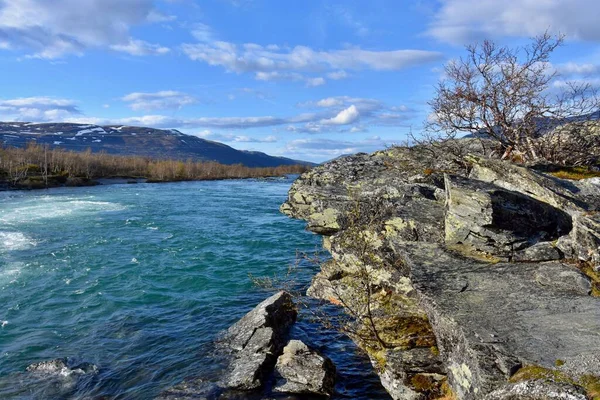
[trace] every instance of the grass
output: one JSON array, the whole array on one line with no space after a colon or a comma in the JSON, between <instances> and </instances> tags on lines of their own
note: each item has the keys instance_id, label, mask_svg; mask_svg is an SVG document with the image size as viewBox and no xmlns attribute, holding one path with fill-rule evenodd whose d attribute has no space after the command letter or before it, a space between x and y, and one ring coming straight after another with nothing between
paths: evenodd
<instances>
[{"instance_id":1,"label":"grass","mask_svg":"<svg viewBox=\"0 0 600 400\"><path fill-rule=\"evenodd\" d=\"M549 173L556 177L561 179L574 180L579 180L591 178L596 177L600 177L600 172L592 170L588 167L580 166L574 167L562 167L555 171Z\"/></svg>"}]
</instances>

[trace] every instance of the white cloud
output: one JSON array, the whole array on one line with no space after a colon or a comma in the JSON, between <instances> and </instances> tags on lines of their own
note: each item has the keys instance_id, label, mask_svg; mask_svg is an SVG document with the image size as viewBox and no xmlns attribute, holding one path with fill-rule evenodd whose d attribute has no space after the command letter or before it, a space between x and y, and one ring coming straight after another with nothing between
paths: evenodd
<instances>
[{"instance_id":1,"label":"white cloud","mask_svg":"<svg viewBox=\"0 0 600 400\"><path fill-rule=\"evenodd\" d=\"M146 20L149 22L154 23L158 23L171 22L176 20L178 18L174 15L166 15L158 11L153 9L147 14Z\"/></svg>"},{"instance_id":2,"label":"white cloud","mask_svg":"<svg viewBox=\"0 0 600 400\"><path fill-rule=\"evenodd\" d=\"M337 80L345 79L349 77L349 75L346 71L342 70L337 70L339 71L334 71L327 74L328 79Z\"/></svg>"},{"instance_id":3,"label":"white cloud","mask_svg":"<svg viewBox=\"0 0 600 400\"><path fill-rule=\"evenodd\" d=\"M213 33L212 29L207 25L202 23L198 23L193 26L191 32L192 36L197 40L201 42L209 42L213 40Z\"/></svg>"},{"instance_id":4,"label":"white cloud","mask_svg":"<svg viewBox=\"0 0 600 400\"><path fill-rule=\"evenodd\" d=\"M149 43L145 41L141 40L130 39L128 43L111 45L110 48L115 51L127 53L134 56L161 55L169 53L171 49L155 44Z\"/></svg>"},{"instance_id":5,"label":"white cloud","mask_svg":"<svg viewBox=\"0 0 600 400\"><path fill-rule=\"evenodd\" d=\"M315 87L323 85L327 82L326 81L324 78L320 77L316 77L314 78L310 78L306 80L306 85L310 87Z\"/></svg>"},{"instance_id":6,"label":"white cloud","mask_svg":"<svg viewBox=\"0 0 600 400\"><path fill-rule=\"evenodd\" d=\"M134 110L144 110L149 111L154 110L175 109L179 109L184 106L196 103L197 99L192 96L176 91L160 91L155 93L141 93L137 92L131 93L123 97L122 100L129 103L129 107Z\"/></svg>"},{"instance_id":7,"label":"white cloud","mask_svg":"<svg viewBox=\"0 0 600 400\"><path fill-rule=\"evenodd\" d=\"M159 128L176 128L218 130L241 130L255 128L272 128L276 131L317 134L324 133L348 133L365 132L371 125L402 126L412 115L412 110L402 106L387 106L376 99L358 98L338 96L301 104L297 106L314 108L314 112L304 112L288 116L210 117L187 118L157 114L142 115L113 119L82 115L75 102L71 100L46 97L35 97L4 100L0 100L0 119L20 121L46 121L84 123L103 125L122 125L145 126ZM196 102L195 97L176 91L163 91L152 93L130 93L122 98L134 111L146 111L164 109L177 109ZM258 140L248 136L231 134L230 140L240 142L268 142L276 140L272 136ZM249 89L240 89L240 93L258 94Z\"/></svg>"},{"instance_id":8,"label":"white cloud","mask_svg":"<svg viewBox=\"0 0 600 400\"><path fill-rule=\"evenodd\" d=\"M561 64L554 66L557 72L562 75L585 75L600 74L600 65L588 63L579 64L572 62Z\"/></svg>"},{"instance_id":9,"label":"white cloud","mask_svg":"<svg viewBox=\"0 0 600 400\"><path fill-rule=\"evenodd\" d=\"M360 152L372 152L386 147L391 144L383 140L377 136L362 140L354 141L309 138L307 139L298 139L287 142L285 148L285 155L292 157L297 157L305 159L313 159L334 158L346 154L350 154Z\"/></svg>"},{"instance_id":10,"label":"white cloud","mask_svg":"<svg viewBox=\"0 0 600 400\"><path fill-rule=\"evenodd\" d=\"M31 52L30 57L50 59L58 58L68 54L81 54L89 48L113 48L120 51L126 51L133 55L165 54L167 48L131 38L130 27L171 18L158 13L154 7L154 0L22 0L0 0L0 42L4 43L3 48L20 49Z\"/></svg>"},{"instance_id":11,"label":"white cloud","mask_svg":"<svg viewBox=\"0 0 600 400\"><path fill-rule=\"evenodd\" d=\"M334 14L340 22L349 27L354 31L355 35L362 37L367 36L370 32L369 27L363 22L356 17L351 10L345 7L339 6L333 8Z\"/></svg>"},{"instance_id":12,"label":"white cloud","mask_svg":"<svg viewBox=\"0 0 600 400\"><path fill-rule=\"evenodd\" d=\"M381 71L394 71L435 61L440 60L442 55L436 52L420 50L407 50L375 51L358 48L350 48L328 51L318 51L305 46L298 46L291 48L284 48L274 45L263 46L251 43L240 45L223 41L214 41L192 44L184 44L181 49L190 59L207 63L212 66L219 66L229 72L242 73L254 73L257 80L280 80L303 81L310 85L323 84L325 79L319 76L323 73L329 74L330 79L341 79L347 76L346 70L361 70L365 69Z\"/></svg>"},{"instance_id":13,"label":"white cloud","mask_svg":"<svg viewBox=\"0 0 600 400\"><path fill-rule=\"evenodd\" d=\"M278 138L274 136L258 137L251 137L244 135L236 135L228 133L221 133L213 132L209 130L205 130L195 134L195 135L205 139L216 141L235 143L273 143L278 141Z\"/></svg>"},{"instance_id":14,"label":"white cloud","mask_svg":"<svg viewBox=\"0 0 600 400\"><path fill-rule=\"evenodd\" d=\"M38 122L45 121L58 121L71 116L81 114L75 102L68 99L62 99L47 97L29 97L27 98L20 98L4 100L0 100L0 117L5 120L26 121Z\"/></svg>"},{"instance_id":15,"label":"white cloud","mask_svg":"<svg viewBox=\"0 0 600 400\"><path fill-rule=\"evenodd\" d=\"M355 105L351 105L351 106L339 112L335 117L321 121L325 124L342 125L347 125L352 123L356 121L360 116L359 112Z\"/></svg>"},{"instance_id":16,"label":"white cloud","mask_svg":"<svg viewBox=\"0 0 600 400\"><path fill-rule=\"evenodd\" d=\"M485 37L510 36L521 36L530 37L544 33L548 28L552 32L566 34L568 39L574 39L592 41L600 41L600 25L597 17L600 12L600 3L596 0L523 0L500 1L494 0L443 0L441 6L429 27L428 34L442 41L462 45Z\"/></svg>"},{"instance_id":17,"label":"white cloud","mask_svg":"<svg viewBox=\"0 0 600 400\"><path fill-rule=\"evenodd\" d=\"M284 129L289 132L316 134L329 132L346 133L363 132L367 130L366 125L404 126L407 120L413 117L413 110L405 106L388 106L378 99L361 98L346 96L324 98L316 101L311 101L298 104L301 108L316 108L325 110L315 114L305 125L289 125ZM347 130L338 126L356 124L360 118L364 125L356 125ZM329 115L318 120L318 115Z\"/></svg>"}]
</instances>

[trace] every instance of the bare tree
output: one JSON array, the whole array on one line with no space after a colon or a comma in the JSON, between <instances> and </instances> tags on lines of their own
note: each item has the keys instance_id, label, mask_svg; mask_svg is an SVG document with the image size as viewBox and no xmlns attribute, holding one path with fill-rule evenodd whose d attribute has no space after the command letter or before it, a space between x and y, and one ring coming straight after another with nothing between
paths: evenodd
<instances>
[{"instance_id":1,"label":"bare tree","mask_svg":"<svg viewBox=\"0 0 600 400\"><path fill-rule=\"evenodd\" d=\"M558 75L549 61L551 53L564 42L564 36L553 36L546 33L533 39L528 46L512 48L498 45L491 41L467 47L467 56L450 62L445 66L445 78L437 85L435 98L428 103L432 109L432 116L426 127L427 134L451 141L468 132L480 138L491 138L498 146L503 158L516 157L530 162L543 158L557 162L569 152L584 148L590 137L596 136L586 120L596 118L600 104L597 94L590 85L585 83L571 83L562 85L558 92L554 84ZM539 140L550 132L554 132L553 139ZM570 124L566 130L557 128Z\"/></svg>"}]
</instances>

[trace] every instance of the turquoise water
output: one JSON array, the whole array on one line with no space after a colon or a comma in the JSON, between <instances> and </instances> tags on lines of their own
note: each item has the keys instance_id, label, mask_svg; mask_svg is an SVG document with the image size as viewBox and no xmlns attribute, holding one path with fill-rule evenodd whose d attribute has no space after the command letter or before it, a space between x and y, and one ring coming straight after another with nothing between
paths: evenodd
<instances>
[{"instance_id":1,"label":"turquoise water","mask_svg":"<svg viewBox=\"0 0 600 400\"><path fill-rule=\"evenodd\" d=\"M270 294L254 285L248 275L261 276L283 275L295 261L297 251L310 253L320 246L320 238L303 230L304 223L286 218L277 211L291 184L291 179L278 179L97 186L90 188L61 188L44 191L0 192L0 398L63 398L146 399L190 376L217 376L219 368L211 354L213 341L217 335ZM387 398L365 360L343 336L323 330L302 313L293 333L330 355L340 370L337 398ZM70 387L56 387L56 383L30 379L24 371L29 364L59 357L96 364L100 370L97 374ZM307 283L318 267L306 262L299 264L293 278L299 286Z\"/></svg>"}]
</instances>

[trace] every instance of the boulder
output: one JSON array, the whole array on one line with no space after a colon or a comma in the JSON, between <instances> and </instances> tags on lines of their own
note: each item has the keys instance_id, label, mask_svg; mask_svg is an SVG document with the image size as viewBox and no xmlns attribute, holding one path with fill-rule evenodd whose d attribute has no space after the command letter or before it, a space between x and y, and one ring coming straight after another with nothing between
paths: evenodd
<instances>
[{"instance_id":1,"label":"boulder","mask_svg":"<svg viewBox=\"0 0 600 400\"><path fill-rule=\"evenodd\" d=\"M227 330L220 340L221 344L232 352L232 359L229 369L222 382L222 386L230 389L241 390L252 390L262 387L272 370L277 358L283 348L288 333L297 316L297 310L289 293L281 291L265 300Z\"/></svg>"},{"instance_id":2,"label":"boulder","mask_svg":"<svg viewBox=\"0 0 600 400\"><path fill-rule=\"evenodd\" d=\"M467 245L474 250L503 257L511 257L515 251L524 249L542 241L546 242L555 240L571 231L572 227L571 217L566 213L548 204L526 195L505 189L489 183L461 177L445 175L446 197L445 238L446 245Z\"/></svg>"},{"instance_id":3,"label":"boulder","mask_svg":"<svg viewBox=\"0 0 600 400\"><path fill-rule=\"evenodd\" d=\"M334 388L336 368L330 359L320 354L315 350L310 348L300 340L291 340L285 347L282 354L279 358L275 367L275 376L276 380L273 390L277 392L321 395L326 396L330 396L333 392Z\"/></svg>"},{"instance_id":4,"label":"boulder","mask_svg":"<svg viewBox=\"0 0 600 400\"><path fill-rule=\"evenodd\" d=\"M574 216L573 221L573 229L569 237L559 243L563 251L569 257L591 262L597 267L600 263L600 213L596 212L590 212L586 213L580 213Z\"/></svg>"},{"instance_id":5,"label":"boulder","mask_svg":"<svg viewBox=\"0 0 600 400\"><path fill-rule=\"evenodd\" d=\"M467 156L465 160L471 163L469 178L491 183L508 190L526 194L540 201L545 202L568 213L589 210L589 206L579 195L580 189L570 181L556 178L513 163L476 156Z\"/></svg>"}]
</instances>

